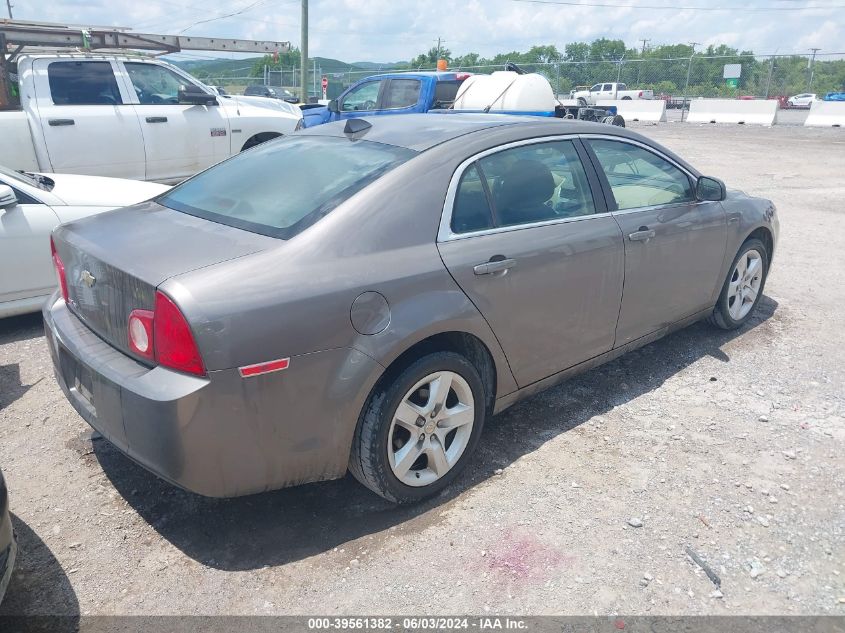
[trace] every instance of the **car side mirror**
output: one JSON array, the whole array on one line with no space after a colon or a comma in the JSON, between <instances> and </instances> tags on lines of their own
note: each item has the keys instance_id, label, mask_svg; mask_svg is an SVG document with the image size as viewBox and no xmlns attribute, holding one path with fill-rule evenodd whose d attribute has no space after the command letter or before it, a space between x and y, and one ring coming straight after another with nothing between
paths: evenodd
<instances>
[{"instance_id":1,"label":"car side mirror","mask_svg":"<svg viewBox=\"0 0 845 633\"><path fill-rule=\"evenodd\" d=\"M178 101L180 104L201 105L217 105L218 102L215 96L208 93L198 86L194 84L182 84L178 91Z\"/></svg>"},{"instance_id":2,"label":"car side mirror","mask_svg":"<svg viewBox=\"0 0 845 633\"><path fill-rule=\"evenodd\" d=\"M696 199L699 201L723 201L726 197L726 187L723 181L713 177L701 176L696 183Z\"/></svg>"},{"instance_id":3,"label":"car side mirror","mask_svg":"<svg viewBox=\"0 0 845 633\"><path fill-rule=\"evenodd\" d=\"M338 101L335 99L331 99L333 100L330 100L327 107L330 112L335 113L339 113L340 111Z\"/></svg>"},{"instance_id":4,"label":"car side mirror","mask_svg":"<svg viewBox=\"0 0 845 633\"><path fill-rule=\"evenodd\" d=\"M0 209L6 210L7 209L16 206L18 203L18 199L13 189L9 186L0 184Z\"/></svg>"}]
</instances>

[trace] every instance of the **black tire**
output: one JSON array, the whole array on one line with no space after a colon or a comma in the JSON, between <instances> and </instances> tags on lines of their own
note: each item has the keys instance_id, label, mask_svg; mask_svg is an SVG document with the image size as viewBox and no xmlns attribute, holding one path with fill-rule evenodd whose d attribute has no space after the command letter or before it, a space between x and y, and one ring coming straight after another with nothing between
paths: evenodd
<instances>
[{"instance_id":1,"label":"black tire","mask_svg":"<svg viewBox=\"0 0 845 633\"><path fill-rule=\"evenodd\" d=\"M743 243L731 264L719 297L712 314L708 319L709 324L724 330L733 330L739 328L751 318L755 311L763 294L768 273L769 255L764 244L756 238L750 238ZM728 290L737 262L751 249L758 251L761 255L763 266L761 283L759 291L752 307L745 316L738 320L732 318L729 311L729 303Z\"/></svg>"},{"instance_id":2,"label":"black tire","mask_svg":"<svg viewBox=\"0 0 845 633\"><path fill-rule=\"evenodd\" d=\"M577 99L578 105L581 107L585 107L587 106L587 102L586 99L581 97Z\"/></svg>"},{"instance_id":3,"label":"black tire","mask_svg":"<svg viewBox=\"0 0 845 633\"><path fill-rule=\"evenodd\" d=\"M618 114L617 114L612 117L612 125L620 127L626 127L625 121L623 116Z\"/></svg>"},{"instance_id":4,"label":"black tire","mask_svg":"<svg viewBox=\"0 0 845 633\"><path fill-rule=\"evenodd\" d=\"M437 494L459 476L474 452L482 431L486 415L486 388L476 368L464 356L451 352L436 352L418 359L405 369L388 384L376 389L370 396L361 414L353 440L348 469L358 481L377 494L392 502L402 504L418 502ZM394 413L407 392L420 380L437 371L452 371L464 378L470 386L474 400L475 416L469 441L463 453L453 467L444 475L429 485L418 487L410 486L401 482L392 471L388 458L388 435Z\"/></svg>"},{"instance_id":5,"label":"black tire","mask_svg":"<svg viewBox=\"0 0 845 633\"><path fill-rule=\"evenodd\" d=\"M631 100L633 99L629 96L625 96L620 100Z\"/></svg>"}]
</instances>

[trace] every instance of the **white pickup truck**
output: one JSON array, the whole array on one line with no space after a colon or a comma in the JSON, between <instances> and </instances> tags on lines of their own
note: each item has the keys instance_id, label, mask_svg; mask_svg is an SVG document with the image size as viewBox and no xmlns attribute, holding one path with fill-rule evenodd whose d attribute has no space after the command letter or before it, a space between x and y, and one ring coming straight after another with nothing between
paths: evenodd
<instances>
[{"instance_id":1,"label":"white pickup truck","mask_svg":"<svg viewBox=\"0 0 845 633\"><path fill-rule=\"evenodd\" d=\"M249 147L301 128L301 111L276 107L236 97L221 97L180 69L160 60L140 56L92 54L24 54L17 58L17 87L18 103L0 108L0 163L15 170L108 176L169 183L174 183Z\"/></svg>"},{"instance_id":2,"label":"white pickup truck","mask_svg":"<svg viewBox=\"0 0 845 633\"><path fill-rule=\"evenodd\" d=\"M570 94L571 99L577 100L581 106L592 105L596 105L599 100L623 100L646 99L653 99L653 90L629 90L624 83L614 83L598 83L585 90L573 90Z\"/></svg>"}]
</instances>

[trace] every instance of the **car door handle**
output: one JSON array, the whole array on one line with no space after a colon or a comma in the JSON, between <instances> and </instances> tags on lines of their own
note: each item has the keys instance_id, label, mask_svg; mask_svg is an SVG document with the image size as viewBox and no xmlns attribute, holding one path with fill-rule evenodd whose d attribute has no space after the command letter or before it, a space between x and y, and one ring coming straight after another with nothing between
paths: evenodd
<instances>
[{"instance_id":1,"label":"car door handle","mask_svg":"<svg viewBox=\"0 0 845 633\"><path fill-rule=\"evenodd\" d=\"M473 269L475 275L482 275L505 271L516 265L516 259L504 258L502 259L495 259L475 266Z\"/></svg>"},{"instance_id":2,"label":"car door handle","mask_svg":"<svg viewBox=\"0 0 845 633\"><path fill-rule=\"evenodd\" d=\"M651 239L655 237L655 231L651 230L644 226L640 226L638 231L629 234L629 240L634 241L641 241L646 242Z\"/></svg>"},{"instance_id":3,"label":"car door handle","mask_svg":"<svg viewBox=\"0 0 845 633\"><path fill-rule=\"evenodd\" d=\"M72 119L49 119L48 122L49 126L70 126L75 125L75 121Z\"/></svg>"},{"instance_id":4,"label":"car door handle","mask_svg":"<svg viewBox=\"0 0 845 633\"><path fill-rule=\"evenodd\" d=\"M146 117L146 122L149 123L165 123L168 121L167 117L159 116L149 116L151 117Z\"/></svg>"}]
</instances>

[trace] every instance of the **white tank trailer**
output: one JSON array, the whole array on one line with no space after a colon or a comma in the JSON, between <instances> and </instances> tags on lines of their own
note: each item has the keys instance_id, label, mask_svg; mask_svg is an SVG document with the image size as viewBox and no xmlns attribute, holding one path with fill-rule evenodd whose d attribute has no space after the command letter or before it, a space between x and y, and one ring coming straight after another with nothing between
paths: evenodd
<instances>
[{"instance_id":1,"label":"white tank trailer","mask_svg":"<svg viewBox=\"0 0 845 633\"><path fill-rule=\"evenodd\" d=\"M557 100L549 82L543 75L536 73L526 73L513 64L509 64L507 70L494 72L488 75L483 74L473 75L465 80L458 91L452 109L462 111L553 117L585 120L605 123L625 127L624 118L616 112L615 106L601 107L566 106Z\"/></svg>"}]
</instances>

